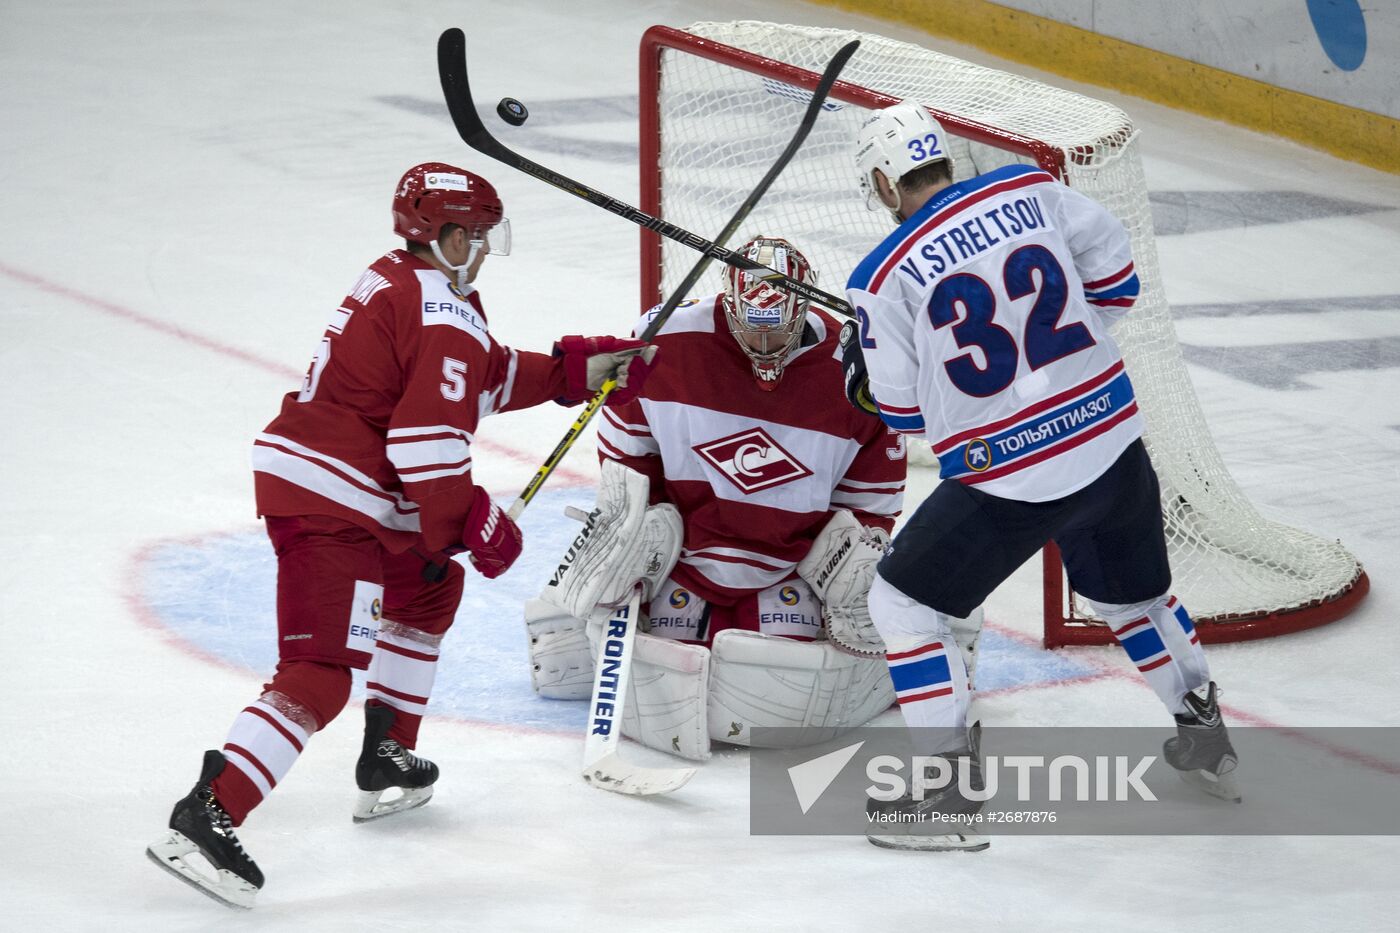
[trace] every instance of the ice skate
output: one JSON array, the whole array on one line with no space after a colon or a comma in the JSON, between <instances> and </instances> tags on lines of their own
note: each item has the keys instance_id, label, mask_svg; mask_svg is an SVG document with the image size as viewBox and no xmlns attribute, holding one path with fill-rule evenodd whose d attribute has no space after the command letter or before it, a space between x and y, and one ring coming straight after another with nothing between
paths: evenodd
<instances>
[{"instance_id":1,"label":"ice skate","mask_svg":"<svg viewBox=\"0 0 1400 933\"><path fill-rule=\"evenodd\" d=\"M355 777L360 791L353 815L354 822L363 823L426 804L432 796L439 771L434 763L418 757L387 735L395 719L394 709L387 706L365 706L366 725L362 750L356 766ZM385 792L400 788L401 793L386 800L382 799Z\"/></svg>"},{"instance_id":2,"label":"ice skate","mask_svg":"<svg viewBox=\"0 0 1400 933\"><path fill-rule=\"evenodd\" d=\"M264 881L262 873L244 850L236 834L229 816L213 795L211 784L227 763L221 752L211 749L205 753L202 772L197 783L188 795L176 803L170 819L168 836L148 846L147 855L155 863L208 896L231 907L247 909L253 906L254 898ZM203 858L193 863L187 858L196 853Z\"/></svg>"},{"instance_id":3,"label":"ice skate","mask_svg":"<svg viewBox=\"0 0 1400 933\"><path fill-rule=\"evenodd\" d=\"M881 848L926 851L981 851L990 847L990 840L976 831L978 824L974 821L985 802L963 796L960 786L964 779L971 790L981 791L984 787L979 749L980 725L975 725L969 733L968 748L938 756L950 761L955 777L945 788L924 792L922 800L914 800L912 792L892 801L867 800L866 810L868 825L866 833L869 842Z\"/></svg>"},{"instance_id":4,"label":"ice skate","mask_svg":"<svg viewBox=\"0 0 1400 933\"><path fill-rule=\"evenodd\" d=\"M1178 735L1166 741L1163 748L1165 760L1178 770L1183 780L1211 795L1229 801L1240 802L1241 795L1233 773L1237 765L1237 756L1230 742L1219 708L1215 682L1210 682L1205 698L1189 691L1184 699L1191 713L1176 716Z\"/></svg>"}]
</instances>

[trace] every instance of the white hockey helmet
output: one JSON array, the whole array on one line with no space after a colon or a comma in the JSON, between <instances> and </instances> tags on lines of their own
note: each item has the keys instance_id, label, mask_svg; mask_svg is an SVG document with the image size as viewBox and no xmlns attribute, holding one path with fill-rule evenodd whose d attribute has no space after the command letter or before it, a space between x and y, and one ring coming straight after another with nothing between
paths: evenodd
<instances>
[{"instance_id":1,"label":"white hockey helmet","mask_svg":"<svg viewBox=\"0 0 1400 933\"><path fill-rule=\"evenodd\" d=\"M754 375L763 389L772 391L776 387L788 358L801 342L809 302L762 279L762 275L728 267L725 278L725 290L722 300L730 331L743 351L751 360ZM778 237L757 236L735 251L744 257L804 283L815 284L817 276L804 255L786 240Z\"/></svg>"},{"instance_id":2,"label":"white hockey helmet","mask_svg":"<svg viewBox=\"0 0 1400 933\"><path fill-rule=\"evenodd\" d=\"M865 193L867 209L874 210L879 201L871 173L878 168L892 185L909 172L941 160L946 161L950 177L953 172L953 162L944 128L923 106L914 100L907 99L875 112L864 122L858 134L855 159L860 178L861 190Z\"/></svg>"}]
</instances>

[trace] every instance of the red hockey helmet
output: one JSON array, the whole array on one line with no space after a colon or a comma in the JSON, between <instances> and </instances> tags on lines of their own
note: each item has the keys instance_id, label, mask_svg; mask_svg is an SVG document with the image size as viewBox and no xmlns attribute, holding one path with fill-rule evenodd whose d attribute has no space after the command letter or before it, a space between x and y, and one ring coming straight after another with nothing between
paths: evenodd
<instances>
[{"instance_id":1,"label":"red hockey helmet","mask_svg":"<svg viewBox=\"0 0 1400 933\"><path fill-rule=\"evenodd\" d=\"M787 359L800 343L806 321L808 301L782 289L781 284L766 282L759 276L730 266L726 271L723 301L730 331L752 363L753 371L761 387L767 390L775 389ZM815 284L816 274L805 257L788 241L779 237L758 236L735 251L744 257L804 283Z\"/></svg>"},{"instance_id":2,"label":"red hockey helmet","mask_svg":"<svg viewBox=\"0 0 1400 933\"><path fill-rule=\"evenodd\" d=\"M488 241L490 253L505 254L509 252L509 225L504 216L502 204L493 186L483 178L463 169L439 162L431 162L414 166L404 174L396 190L392 208L395 233L411 242L430 245L436 240L443 225L450 223L466 228L470 239Z\"/></svg>"}]
</instances>

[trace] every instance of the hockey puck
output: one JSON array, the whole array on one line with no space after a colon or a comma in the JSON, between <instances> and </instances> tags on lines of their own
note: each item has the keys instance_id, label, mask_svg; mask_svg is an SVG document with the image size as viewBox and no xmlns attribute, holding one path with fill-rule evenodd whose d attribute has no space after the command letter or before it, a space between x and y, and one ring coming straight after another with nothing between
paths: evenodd
<instances>
[{"instance_id":1,"label":"hockey puck","mask_svg":"<svg viewBox=\"0 0 1400 933\"><path fill-rule=\"evenodd\" d=\"M514 126L521 126L527 119L529 114L524 104L514 98L506 97L500 100L497 106L497 112L501 119Z\"/></svg>"}]
</instances>

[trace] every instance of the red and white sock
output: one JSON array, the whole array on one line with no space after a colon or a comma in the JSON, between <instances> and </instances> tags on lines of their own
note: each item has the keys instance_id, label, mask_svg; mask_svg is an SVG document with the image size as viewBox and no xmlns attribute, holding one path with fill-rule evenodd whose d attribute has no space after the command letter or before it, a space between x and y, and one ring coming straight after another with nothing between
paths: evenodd
<instances>
[{"instance_id":1,"label":"red and white sock","mask_svg":"<svg viewBox=\"0 0 1400 933\"><path fill-rule=\"evenodd\" d=\"M380 627L372 659L368 670L367 703L390 706L396 710L395 722L388 735L406 748L415 749L418 730L430 696L435 678L442 634L431 634L385 619Z\"/></svg>"},{"instance_id":2,"label":"red and white sock","mask_svg":"<svg viewBox=\"0 0 1400 933\"><path fill-rule=\"evenodd\" d=\"M317 728L316 718L305 707L278 691L269 691L241 712L235 720L222 749L228 764L213 783L215 795L236 826L241 824L247 814L263 800L289 771Z\"/></svg>"}]
</instances>

